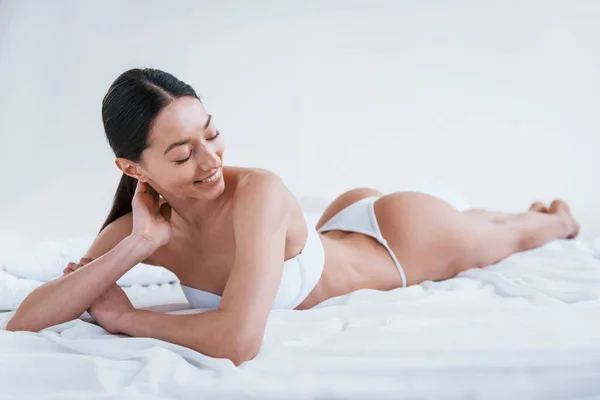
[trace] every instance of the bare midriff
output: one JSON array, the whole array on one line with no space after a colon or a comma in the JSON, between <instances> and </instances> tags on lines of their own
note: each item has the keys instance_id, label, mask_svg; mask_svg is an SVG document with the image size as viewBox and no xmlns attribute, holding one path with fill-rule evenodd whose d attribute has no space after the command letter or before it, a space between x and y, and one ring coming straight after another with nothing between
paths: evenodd
<instances>
[{"instance_id":1,"label":"bare midriff","mask_svg":"<svg viewBox=\"0 0 600 400\"><path fill-rule=\"evenodd\" d=\"M296 309L300 310L310 308L328 299L347 294L362 289L389 290L400 287L402 283L400 275L392 259L386 249L373 238L362 234L338 231L329 231L320 235L324 247L325 255L324 268L319 282L307 297Z\"/></svg>"}]
</instances>

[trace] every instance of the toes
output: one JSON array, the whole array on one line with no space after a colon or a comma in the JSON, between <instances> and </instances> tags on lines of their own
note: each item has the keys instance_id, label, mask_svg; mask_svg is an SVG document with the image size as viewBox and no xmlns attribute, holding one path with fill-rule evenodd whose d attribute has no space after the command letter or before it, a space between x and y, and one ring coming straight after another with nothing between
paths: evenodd
<instances>
[{"instance_id":1,"label":"toes","mask_svg":"<svg viewBox=\"0 0 600 400\"><path fill-rule=\"evenodd\" d=\"M559 199L554 199L556 200L553 200L549 208L549 212L551 213L555 213L559 211L563 210L569 213L570 215L570 209L567 203L563 200Z\"/></svg>"},{"instance_id":2,"label":"toes","mask_svg":"<svg viewBox=\"0 0 600 400\"><path fill-rule=\"evenodd\" d=\"M580 231L581 227L572 214L569 206L565 201L560 199L557 199L551 202L550 209L550 213L556 214L560 213L568 219L569 223L569 230L570 234L566 237L569 239L573 239L577 237Z\"/></svg>"},{"instance_id":3,"label":"toes","mask_svg":"<svg viewBox=\"0 0 600 400\"><path fill-rule=\"evenodd\" d=\"M574 220L574 225L572 233L566 238L571 239L575 239L579 235L581 227L580 224L575 221Z\"/></svg>"},{"instance_id":4,"label":"toes","mask_svg":"<svg viewBox=\"0 0 600 400\"><path fill-rule=\"evenodd\" d=\"M547 213L549 210L547 206L544 203L537 201L533 203L532 204L529 209L530 211L534 211L538 212Z\"/></svg>"}]
</instances>

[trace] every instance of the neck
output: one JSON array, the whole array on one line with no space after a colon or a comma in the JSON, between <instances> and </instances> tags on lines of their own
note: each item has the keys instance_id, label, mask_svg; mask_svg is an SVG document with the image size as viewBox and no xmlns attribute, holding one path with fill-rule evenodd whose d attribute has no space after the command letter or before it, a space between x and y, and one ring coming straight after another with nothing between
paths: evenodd
<instances>
[{"instance_id":1,"label":"neck","mask_svg":"<svg viewBox=\"0 0 600 400\"><path fill-rule=\"evenodd\" d=\"M217 199L211 200L193 199L186 197L173 196L173 195L167 193L162 196L171 207L173 212L177 214L185 223L191 226L196 226L203 225L204 222L214 216L221 208L223 196L219 196Z\"/></svg>"}]
</instances>

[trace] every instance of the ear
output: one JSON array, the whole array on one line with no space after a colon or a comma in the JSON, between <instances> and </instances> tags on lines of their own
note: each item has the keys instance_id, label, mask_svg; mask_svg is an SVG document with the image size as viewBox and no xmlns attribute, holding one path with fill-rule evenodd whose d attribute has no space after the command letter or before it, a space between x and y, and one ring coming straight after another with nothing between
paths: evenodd
<instances>
[{"instance_id":1,"label":"ear","mask_svg":"<svg viewBox=\"0 0 600 400\"><path fill-rule=\"evenodd\" d=\"M148 182L148 179L143 169L139 164L124 158L116 158L115 163L120 170L125 174L134 178L142 182Z\"/></svg>"}]
</instances>

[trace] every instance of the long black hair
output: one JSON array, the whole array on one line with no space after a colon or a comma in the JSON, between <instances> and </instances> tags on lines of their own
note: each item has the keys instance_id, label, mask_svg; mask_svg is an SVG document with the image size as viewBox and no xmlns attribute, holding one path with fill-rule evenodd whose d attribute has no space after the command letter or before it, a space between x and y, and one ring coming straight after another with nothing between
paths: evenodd
<instances>
[{"instance_id":1,"label":"long black hair","mask_svg":"<svg viewBox=\"0 0 600 400\"><path fill-rule=\"evenodd\" d=\"M132 69L123 73L113 82L103 100L102 107L102 118L107 139L116 157L123 158L136 162L140 161L142 152L147 148L149 132L158 113L174 99L186 96L192 96L200 100L193 88L170 74L159 69ZM132 201L135 191L137 180L123 173L117 188L111 209L100 231L115 220L132 211Z\"/></svg>"}]
</instances>

